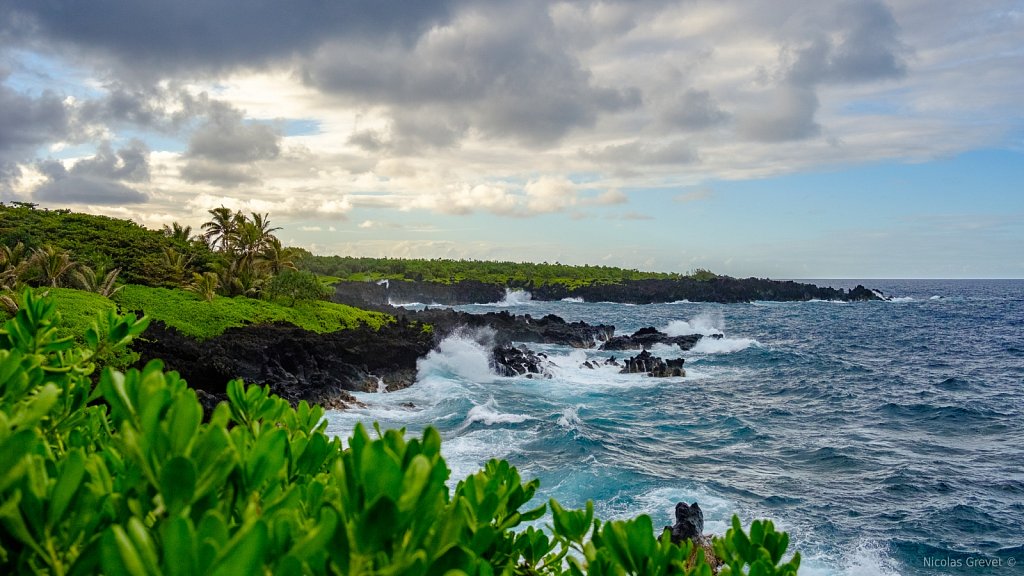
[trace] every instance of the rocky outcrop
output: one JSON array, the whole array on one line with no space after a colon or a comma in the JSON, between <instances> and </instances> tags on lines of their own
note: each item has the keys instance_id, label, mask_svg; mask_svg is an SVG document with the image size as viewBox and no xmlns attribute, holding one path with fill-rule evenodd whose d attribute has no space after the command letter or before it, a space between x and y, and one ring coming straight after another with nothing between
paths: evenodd
<instances>
[{"instance_id":1,"label":"rocky outcrop","mask_svg":"<svg viewBox=\"0 0 1024 576\"><path fill-rule=\"evenodd\" d=\"M157 321L152 323L142 337L136 340L132 348L141 355L140 363L156 358L163 359L166 369L178 371L192 387L216 398L222 397L229 379L243 378L246 382L269 386L272 392L292 402L303 400L331 407L339 407L353 402L350 391L379 390L382 385L388 389L397 389L408 386L415 381L417 360L433 347L433 337L419 325L400 322L375 330L365 327L324 334L312 332L287 324L275 324L227 329L224 334L203 342L196 341Z\"/></svg>"},{"instance_id":2,"label":"rocky outcrop","mask_svg":"<svg viewBox=\"0 0 1024 576\"><path fill-rule=\"evenodd\" d=\"M612 338L615 330L614 326L604 325L591 325L584 322L568 322L556 315L548 315L538 319L528 315L513 315L506 311L477 314L472 314L446 309L432 309L417 311L389 309L388 312L408 321L427 323L434 327L435 336L439 340L463 328L475 329L488 328L493 330L496 345L506 345L515 342L556 344L580 348L592 348Z\"/></svg>"},{"instance_id":3,"label":"rocky outcrop","mask_svg":"<svg viewBox=\"0 0 1024 576\"><path fill-rule=\"evenodd\" d=\"M876 293L860 285L848 291L798 282L753 278L740 279L722 276L711 280L675 279L626 281L621 283L585 285L571 288L560 284L513 286L507 287L528 290L534 300L560 300L564 298L581 298L589 302L607 302L645 304L679 301L733 303L761 300L774 301L839 300L848 301L881 299ZM407 281L392 281L379 283L342 281L336 284L335 301L362 307L383 307L393 303L407 303L418 302L427 304L460 305L501 301L505 296L506 285L467 281L447 283Z\"/></svg>"},{"instance_id":4,"label":"rocky outcrop","mask_svg":"<svg viewBox=\"0 0 1024 576\"><path fill-rule=\"evenodd\" d=\"M624 361L623 367L620 373L625 374L632 374L636 373L645 374L652 377L682 377L686 375L683 366L685 359L681 358L666 360L653 355L649 351L645 350L639 354Z\"/></svg>"},{"instance_id":5,"label":"rocky outcrop","mask_svg":"<svg viewBox=\"0 0 1024 576\"><path fill-rule=\"evenodd\" d=\"M601 350L648 350L656 344L676 345L683 351L691 349L704 337L700 334L676 336L670 336L652 327L647 327L639 330L631 335L614 336L600 346ZM722 334L711 334L711 338L722 338Z\"/></svg>"},{"instance_id":6,"label":"rocky outcrop","mask_svg":"<svg viewBox=\"0 0 1024 576\"><path fill-rule=\"evenodd\" d=\"M684 502L677 502L675 509L675 524L670 527L666 526L666 529L671 529L671 538L674 543L678 544L685 540L697 540L702 535L704 524L703 512L696 501L691 505Z\"/></svg>"},{"instance_id":7,"label":"rocky outcrop","mask_svg":"<svg viewBox=\"0 0 1024 576\"><path fill-rule=\"evenodd\" d=\"M497 346L493 349L490 363L493 370L501 376L510 377L524 376L529 377L537 376L550 378L551 376L546 367L547 363L547 355L535 352L525 347Z\"/></svg>"}]
</instances>

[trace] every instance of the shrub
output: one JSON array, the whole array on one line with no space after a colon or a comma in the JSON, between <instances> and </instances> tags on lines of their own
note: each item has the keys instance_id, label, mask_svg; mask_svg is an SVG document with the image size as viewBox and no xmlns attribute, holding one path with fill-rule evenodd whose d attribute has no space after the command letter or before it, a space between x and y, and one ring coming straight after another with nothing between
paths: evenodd
<instances>
[{"instance_id":1,"label":"shrub","mask_svg":"<svg viewBox=\"0 0 1024 576\"><path fill-rule=\"evenodd\" d=\"M592 505L581 511L565 510L551 500L552 530L516 529L546 513L547 504L524 510L536 492L538 481L522 482L516 469L504 461L492 461L449 491L446 483L450 472L440 454L440 436L433 428L408 441L402 431L376 431L376 439L358 425L344 450L339 440L326 436L322 409L301 403L295 408L263 389L233 381L228 384L229 402L219 404L205 424L196 396L175 373L165 373L158 361L125 373L105 369L95 388L88 377L99 351L122 346L145 329L146 319L112 317L88 330L83 348L56 336L54 302L25 294L23 307L0 331L0 455L5 465L0 472L0 573L143 575L324 574L492 575L497 574L711 574L701 552L688 567L691 544L673 545L667 531L656 540L650 517L604 523L593 518ZM747 538L734 519L734 528L720 548L733 575L752 563L751 574L792 574L800 557L778 569L787 539L756 523Z\"/></svg>"}]
</instances>

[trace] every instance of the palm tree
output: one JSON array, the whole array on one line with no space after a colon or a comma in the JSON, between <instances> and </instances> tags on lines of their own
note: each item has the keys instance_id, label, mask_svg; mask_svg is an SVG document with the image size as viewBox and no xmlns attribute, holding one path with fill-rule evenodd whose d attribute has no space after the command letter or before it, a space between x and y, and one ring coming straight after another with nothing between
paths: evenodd
<instances>
[{"instance_id":1,"label":"palm tree","mask_svg":"<svg viewBox=\"0 0 1024 576\"><path fill-rule=\"evenodd\" d=\"M165 225L163 226L162 233L167 237L174 241L186 244L192 240L192 230L191 226L183 226L177 222L173 222L171 226Z\"/></svg>"},{"instance_id":2,"label":"palm tree","mask_svg":"<svg viewBox=\"0 0 1024 576\"><path fill-rule=\"evenodd\" d=\"M187 256L170 247L164 247L161 254L163 263L172 273L175 282L182 283L185 281L191 262L194 256Z\"/></svg>"},{"instance_id":3,"label":"palm tree","mask_svg":"<svg viewBox=\"0 0 1024 576\"><path fill-rule=\"evenodd\" d=\"M72 274L72 278L79 289L96 293L109 298L121 290L123 286L114 286L121 268L115 268L108 272L101 266L95 270L86 265L82 264Z\"/></svg>"},{"instance_id":4,"label":"palm tree","mask_svg":"<svg viewBox=\"0 0 1024 576\"><path fill-rule=\"evenodd\" d=\"M21 285L30 266L28 255L28 251L22 242L18 242L13 248L5 245L0 246L0 289L8 289L14 291Z\"/></svg>"},{"instance_id":5,"label":"palm tree","mask_svg":"<svg viewBox=\"0 0 1024 576\"><path fill-rule=\"evenodd\" d=\"M215 296L219 283L219 279L216 273L212 272L206 272L203 274L193 273L193 282L185 288L188 290L197 293L207 302L211 302Z\"/></svg>"},{"instance_id":6,"label":"palm tree","mask_svg":"<svg viewBox=\"0 0 1024 576\"><path fill-rule=\"evenodd\" d=\"M239 212L234 214L228 207L223 206L209 210L212 219L201 226L204 231L204 235L210 244L211 248L219 248L223 251L230 251L232 247L232 239L237 230L239 219L244 220L244 216Z\"/></svg>"},{"instance_id":7,"label":"palm tree","mask_svg":"<svg viewBox=\"0 0 1024 576\"><path fill-rule=\"evenodd\" d=\"M289 247L283 247L281 241L277 238L271 235L270 239L258 257L258 261L264 265L272 275L277 275L286 269L296 270L297 268L293 261L296 253L296 249Z\"/></svg>"},{"instance_id":8,"label":"palm tree","mask_svg":"<svg viewBox=\"0 0 1024 576\"><path fill-rule=\"evenodd\" d=\"M60 287L77 265L68 251L54 247L49 244L41 248L33 250L30 260L32 268L36 271L36 279L40 285L47 285L53 287Z\"/></svg>"}]
</instances>

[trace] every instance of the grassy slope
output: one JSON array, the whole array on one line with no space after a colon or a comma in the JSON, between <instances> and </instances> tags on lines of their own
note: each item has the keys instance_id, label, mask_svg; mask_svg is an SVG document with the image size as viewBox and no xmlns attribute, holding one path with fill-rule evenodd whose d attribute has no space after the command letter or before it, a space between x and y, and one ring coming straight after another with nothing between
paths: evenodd
<instances>
[{"instance_id":1,"label":"grassy slope","mask_svg":"<svg viewBox=\"0 0 1024 576\"><path fill-rule=\"evenodd\" d=\"M101 313L116 307L115 303L105 297L95 293L66 288L35 289L37 295L47 291L57 304L57 309L61 316L61 321L58 327L58 333L61 337L72 336L80 340L89 327Z\"/></svg>"},{"instance_id":2,"label":"grassy slope","mask_svg":"<svg viewBox=\"0 0 1024 576\"><path fill-rule=\"evenodd\" d=\"M227 328L248 325L284 321L312 331L323 333L357 327L362 323L377 328L394 320L392 316L325 301L306 301L297 303L294 308L266 301L240 297L236 298L217 297L210 303L187 291L128 285L113 298L124 311L142 310L153 319L162 321L185 334L202 340L221 334Z\"/></svg>"}]
</instances>

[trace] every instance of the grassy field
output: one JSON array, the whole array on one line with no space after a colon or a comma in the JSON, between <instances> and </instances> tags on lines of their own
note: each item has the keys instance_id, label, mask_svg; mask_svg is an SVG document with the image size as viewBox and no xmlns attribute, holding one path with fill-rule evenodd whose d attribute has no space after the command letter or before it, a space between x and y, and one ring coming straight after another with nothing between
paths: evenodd
<instances>
[{"instance_id":1,"label":"grassy field","mask_svg":"<svg viewBox=\"0 0 1024 576\"><path fill-rule=\"evenodd\" d=\"M216 336L231 327L284 321L308 330L323 333L356 327L363 324L376 328L393 321L393 316L324 301L301 301L292 307L255 299L240 297L235 298L217 297L211 302L206 302L193 293L181 290L148 287L137 285L128 285L113 298L123 311L143 311L153 319L162 321L187 335L202 340Z\"/></svg>"}]
</instances>

